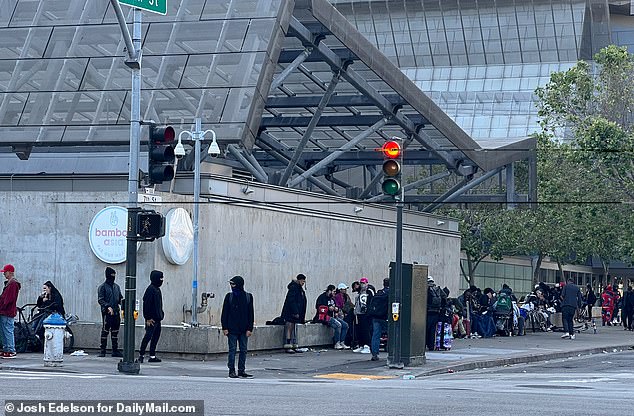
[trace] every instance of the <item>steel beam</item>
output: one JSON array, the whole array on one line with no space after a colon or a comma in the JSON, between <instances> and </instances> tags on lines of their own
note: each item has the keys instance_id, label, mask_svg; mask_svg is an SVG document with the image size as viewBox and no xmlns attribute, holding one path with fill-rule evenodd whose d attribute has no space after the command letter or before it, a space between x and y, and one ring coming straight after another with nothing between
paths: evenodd
<instances>
[{"instance_id":1,"label":"steel beam","mask_svg":"<svg viewBox=\"0 0 634 416\"><path fill-rule=\"evenodd\" d=\"M322 97L316 94L311 96L300 96L284 97L280 96L268 98L265 107L269 109L298 108L317 107ZM375 102L363 95L359 94L346 94L344 95L333 95L328 104L329 107L372 107L376 106ZM394 106L402 106L408 104L397 94L382 95ZM428 124L427 119L423 124Z\"/></svg>"},{"instance_id":2,"label":"steel beam","mask_svg":"<svg viewBox=\"0 0 634 416\"><path fill-rule=\"evenodd\" d=\"M384 126L388 120L383 118L348 142L339 149L333 152L316 164L312 166L302 174L290 181L289 188L297 185L309 176L310 176L320 168L324 167L360 142Z\"/></svg>"},{"instance_id":3,"label":"steel beam","mask_svg":"<svg viewBox=\"0 0 634 416\"><path fill-rule=\"evenodd\" d=\"M505 166L506 182L506 188L507 208L512 209L516 208L515 178L514 174L515 174L514 163L510 163Z\"/></svg>"},{"instance_id":4,"label":"steel beam","mask_svg":"<svg viewBox=\"0 0 634 416\"><path fill-rule=\"evenodd\" d=\"M272 81L269 91L275 91L295 69L297 69L301 63L305 61L312 52L312 48L308 47L300 54Z\"/></svg>"},{"instance_id":5,"label":"steel beam","mask_svg":"<svg viewBox=\"0 0 634 416\"><path fill-rule=\"evenodd\" d=\"M324 109L325 108L337 85L341 75L340 70L332 73L333 74L329 85L305 131L294 153L289 162L289 164L283 173L279 183L281 185L285 187L297 162L306 145L318 123Z\"/></svg>"},{"instance_id":6,"label":"steel beam","mask_svg":"<svg viewBox=\"0 0 634 416\"><path fill-rule=\"evenodd\" d=\"M231 144L226 147L234 157L239 160L242 165L261 183L268 183L268 177L263 176L241 153L235 144Z\"/></svg>"},{"instance_id":7,"label":"steel beam","mask_svg":"<svg viewBox=\"0 0 634 416\"><path fill-rule=\"evenodd\" d=\"M384 115L345 115L341 116L322 116L316 123L316 127L343 127L370 126L382 119ZM301 127L305 127L313 121L315 117L299 116L293 116L289 117L282 116L278 117L263 117L260 127L261 130L268 128ZM419 115L415 115L411 118L418 121L424 121L423 117ZM391 120L386 125L394 125L399 124Z\"/></svg>"}]
</instances>

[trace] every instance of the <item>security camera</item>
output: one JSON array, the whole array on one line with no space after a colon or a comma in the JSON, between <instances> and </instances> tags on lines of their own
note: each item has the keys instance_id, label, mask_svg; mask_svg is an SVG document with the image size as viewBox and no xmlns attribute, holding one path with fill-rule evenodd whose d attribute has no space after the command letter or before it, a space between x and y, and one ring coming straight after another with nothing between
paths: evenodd
<instances>
[{"instance_id":1,"label":"security camera","mask_svg":"<svg viewBox=\"0 0 634 416\"><path fill-rule=\"evenodd\" d=\"M185 153L185 149L179 137L179 140L177 144L174 149L174 153L175 157L179 159L185 156L186 152Z\"/></svg>"},{"instance_id":2,"label":"security camera","mask_svg":"<svg viewBox=\"0 0 634 416\"><path fill-rule=\"evenodd\" d=\"M214 138L209 146L208 150L208 154L214 157L216 157L220 155L221 153L219 146Z\"/></svg>"}]
</instances>

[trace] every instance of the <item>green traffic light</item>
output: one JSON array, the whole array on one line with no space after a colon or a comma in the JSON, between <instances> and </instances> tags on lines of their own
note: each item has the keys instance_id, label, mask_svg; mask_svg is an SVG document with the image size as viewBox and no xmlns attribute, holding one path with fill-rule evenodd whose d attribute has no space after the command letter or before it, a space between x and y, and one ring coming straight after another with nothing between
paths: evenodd
<instances>
[{"instance_id":1,"label":"green traffic light","mask_svg":"<svg viewBox=\"0 0 634 416\"><path fill-rule=\"evenodd\" d=\"M388 179L387 179L382 183L382 187L383 193L388 195L395 196L398 194L401 188L400 184L396 179L390 178Z\"/></svg>"}]
</instances>

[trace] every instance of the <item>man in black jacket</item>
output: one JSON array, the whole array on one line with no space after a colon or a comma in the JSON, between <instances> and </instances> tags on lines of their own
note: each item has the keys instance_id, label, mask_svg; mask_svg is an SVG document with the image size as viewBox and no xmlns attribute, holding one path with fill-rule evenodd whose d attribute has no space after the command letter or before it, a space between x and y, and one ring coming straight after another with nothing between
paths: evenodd
<instances>
[{"instance_id":1,"label":"man in black jacket","mask_svg":"<svg viewBox=\"0 0 634 416\"><path fill-rule=\"evenodd\" d=\"M249 378L253 376L249 374L245 371L248 337L250 337L253 331L254 318L253 295L244 290L244 279L240 276L234 276L229 281L231 288L231 292L226 294L223 305L221 316L222 331L228 340L228 365L230 378ZM236 344L239 344L238 374L236 376L235 367L235 362Z\"/></svg>"},{"instance_id":2,"label":"man in black jacket","mask_svg":"<svg viewBox=\"0 0 634 416\"><path fill-rule=\"evenodd\" d=\"M303 287L306 281L306 276L302 274L298 274L287 286L288 291L286 296L281 315L285 322L285 342L284 347L287 353L301 352L298 344L296 332L296 325L299 323L304 323L307 303L306 295Z\"/></svg>"},{"instance_id":3,"label":"man in black jacket","mask_svg":"<svg viewBox=\"0 0 634 416\"><path fill-rule=\"evenodd\" d=\"M105 273L105 280L98 288L98 302L101 308L102 320L102 326L100 340L100 350L99 357L105 357L107 345L108 333L111 335L112 351L112 357L123 357L122 353L118 348L118 334L120 327L121 320L120 313L120 306L123 299L119 285L115 283L116 270L106 266Z\"/></svg>"},{"instance_id":4,"label":"man in black jacket","mask_svg":"<svg viewBox=\"0 0 634 416\"><path fill-rule=\"evenodd\" d=\"M150 358L147 362L154 363L163 361L155 355L157 345L161 331L161 322L164 318L164 314L162 306L162 294L160 288L163 283L164 276L162 272L154 269L150 274L150 283L145 292L143 298L143 314L145 321L145 334L142 340L140 348L140 354L138 362L143 363L148 341L150 344Z\"/></svg>"}]
</instances>

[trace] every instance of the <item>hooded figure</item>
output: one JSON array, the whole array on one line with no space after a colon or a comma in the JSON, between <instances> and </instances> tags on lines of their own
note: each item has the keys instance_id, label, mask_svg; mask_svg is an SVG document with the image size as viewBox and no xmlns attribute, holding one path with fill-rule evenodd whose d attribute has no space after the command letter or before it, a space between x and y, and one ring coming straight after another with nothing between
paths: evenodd
<instances>
[{"instance_id":1,"label":"hooded figure","mask_svg":"<svg viewBox=\"0 0 634 416\"><path fill-rule=\"evenodd\" d=\"M285 299L282 311L281 316L285 321L285 342L284 347L287 353L301 352L297 339L296 323L305 323L305 318L307 303L306 295L303 286L306 281L306 276L302 274L298 274L287 286L288 291Z\"/></svg>"},{"instance_id":2,"label":"hooded figure","mask_svg":"<svg viewBox=\"0 0 634 416\"><path fill-rule=\"evenodd\" d=\"M162 294L160 288L162 286L164 277L162 272L154 269L150 274L150 285L147 287L143 297L143 316L145 320L145 333L139 350L140 354L138 362L143 364L146 348L149 341L150 345L150 358L147 362L161 362L162 360L155 355L157 345L161 331L161 322L164 318L164 312L162 306Z\"/></svg>"},{"instance_id":3,"label":"hooded figure","mask_svg":"<svg viewBox=\"0 0 634 416\"><path fill-rule=\"evenodd\" d=\"M112 357L123 357L118 348L118 333L120 328L121 318L120 309L123 298L120 287L115 282L116 271L110 267L106 267L105 272L105 281L98 287L98 302L101 308L102 320L102 327L100 339L100 357L105 357L107 346L108 333L111 333L112 349Z\"/></svg>"},{"instance_id":4,"label":"hooded figure","mask_svg":"<svg viewBox=\"0 0 634 416\"><path fill-rule=\"evenodd\" d=\"M248 339L253 332L254 318L253 295L244 291L244 279L240 276L234 276L229 281L231 288L231 292L227 293L224 299L221 315L221 321L223 333L227 337L229 354L228 355L228 361L229 377L234 378L241 377L246 378L253 377L245 371L247 351ZM238 344L240 349L238 364L238 371L237 376L235 370L235 356Z\"/></svg>"}]
</instances>

